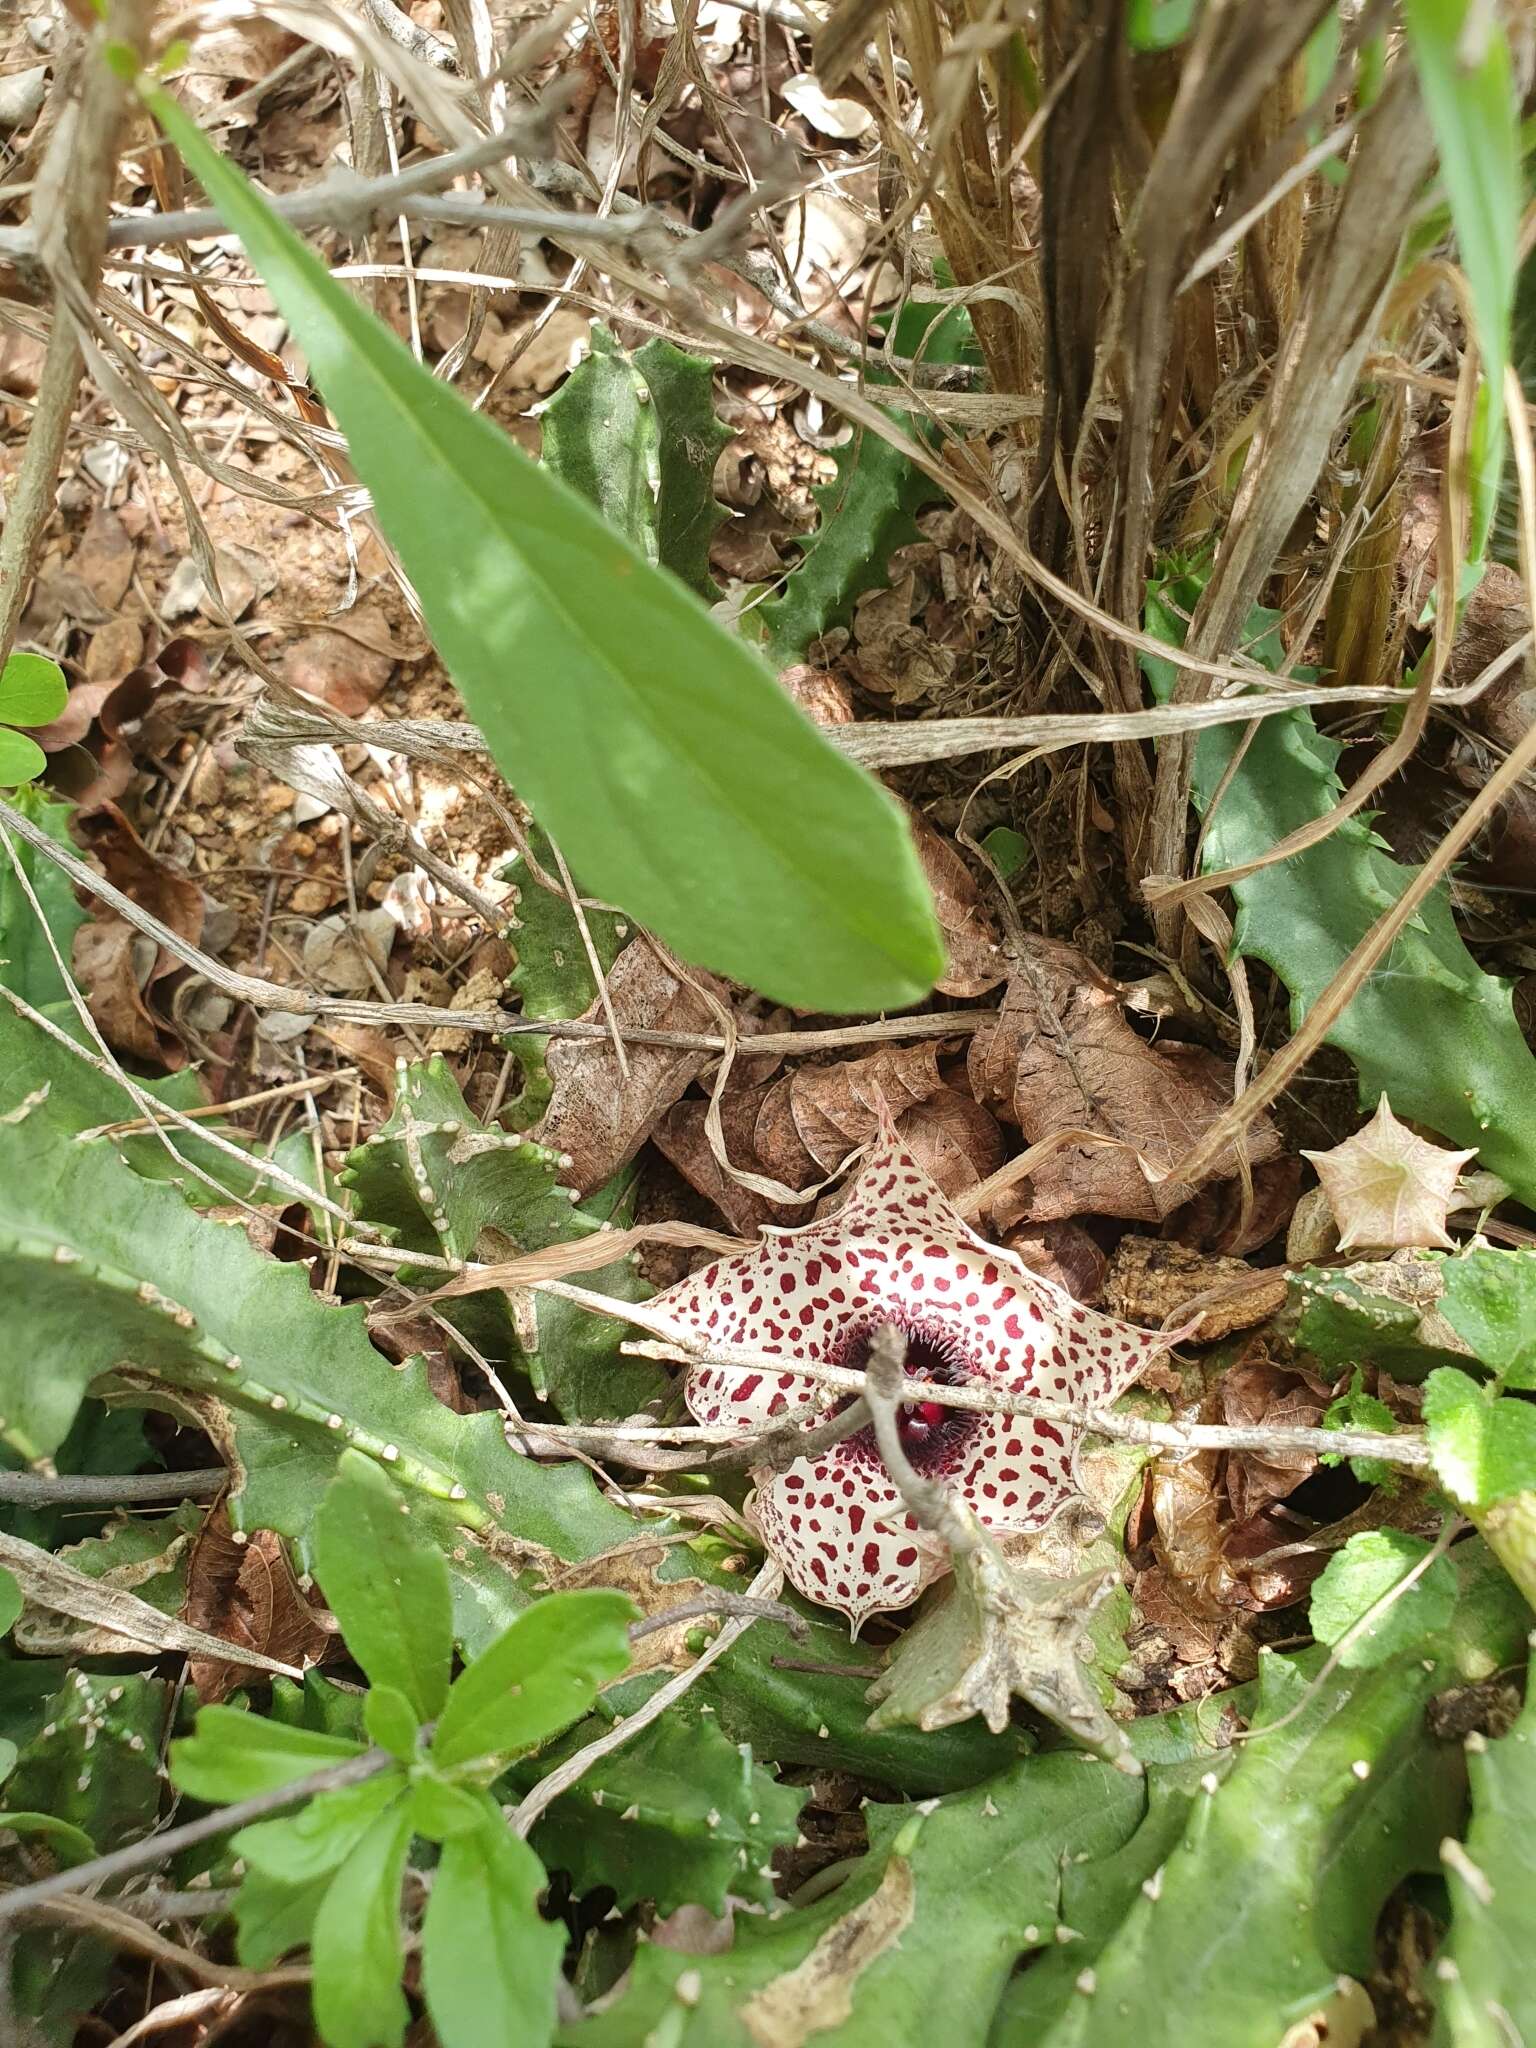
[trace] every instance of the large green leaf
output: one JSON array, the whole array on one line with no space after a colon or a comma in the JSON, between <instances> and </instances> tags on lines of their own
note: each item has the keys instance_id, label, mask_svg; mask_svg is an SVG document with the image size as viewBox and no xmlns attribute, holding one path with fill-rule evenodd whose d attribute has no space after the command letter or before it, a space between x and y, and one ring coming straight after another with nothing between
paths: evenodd
<instances>
[{"instance_id":1,"label":"large green leaf","mask_svg":"<svg viewBox=\"0 0 1536 2048\"><path fill-rule=\"evenodd\" d=\"M535 1747L587 1712L601 1684L624 1673L630 1659L628 1624L639 1617L627 1595L603 1588L553 1594L536 1603L454 1681L433 1740L433 1762L444 1769L516 1754Z\"/></svg>"},{"instance_id":2,"label":"large green leaf","mask_svg":"<svg viewBox=\"0 0 1536 2048\"><path fill-rule=\"evenodd\" d=\"M922 998L943 966L943 946L905 820L873 781L834 754L747 647L717 624L700 602L431 374L331 275L164 91L146 89L150 105L271 288L348 440L352 459L417 590L434 638L496 757L591 888L634 913L684 954L800 1007L843 1011L901 1006Z\"/></svg>"}]
</instances>

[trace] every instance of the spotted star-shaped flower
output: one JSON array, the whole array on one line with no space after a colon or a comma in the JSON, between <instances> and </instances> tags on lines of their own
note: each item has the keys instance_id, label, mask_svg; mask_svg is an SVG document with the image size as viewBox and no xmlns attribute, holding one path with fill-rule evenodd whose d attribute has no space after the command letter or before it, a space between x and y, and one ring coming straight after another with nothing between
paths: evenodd
<instances>
[{"instance_id":1,"label":"spotted star-shaped flower","mask_svg":"<svg viewBox=\"0 0 1536 2048\"><path fill-rule=\"evenodd\" d=\"M751 1250L718 1260L656 1298L651 1307L702 1337L785 1360L779 1373L700 1365L689 1369L685 1398L699 1422L759 1432L797 1419L811 1429L850 1399L794 1370L797 1361L861 1368L882 1324L904 1332L908 1377L1037 1395L1089 1407L1113 1400L1166 1346L1166 1340L1085 1308L1011 1254L978 1238L888 1129L832 1214L806 1227L772 1232ZM778 1472L760 1471L746 1511L798 1591L846 1614L856 1629L873 1613L905 1607L949 1565L944 1546L907 1512L868 1429ZM1076 1490L1072 1466L1079 1431L1052 1421L969 1411L930 1401L904 1407L898 1419L906 1454L919 1473L947 1484L994 1531L1029 1531L1044 1525Z\"/></svg>"}]
</instances>

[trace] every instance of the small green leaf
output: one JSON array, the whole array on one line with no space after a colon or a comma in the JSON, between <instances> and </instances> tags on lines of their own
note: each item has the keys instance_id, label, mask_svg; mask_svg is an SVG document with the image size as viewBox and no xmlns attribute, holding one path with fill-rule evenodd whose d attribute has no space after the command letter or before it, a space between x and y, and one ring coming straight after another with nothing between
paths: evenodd
<instances>
[{"instance_id":1,"label":"small green leaf","mask_svg":"<svg viewBox=\"0 0 1536 2048\"><path fill-rule=\"evenodd\" d=\"M92 1838L82 1829L55 1815L37 1812L0 1810L0 1834L8 1831L19 1836L40 1837L47 1840L53 1853L63 1865L72 1866L93 1860L99 1852ZM14 1745L7 1744L14 1760Z\"/></svg>"},{"instance_id":2,"label":"small green leaf","mask_svg":"<svg viewBox=\"0 0 1536 2048\"><path fill-rule=\"evenodd\" d=\"M844 1012L905 1006L926 996L945 959L931 898L903 818L887 792L828 745L747 646L713 619L707 609L423 366L325 267L164 90L144 88L144 97L271 289L348 441L351 459L419 595L433 638L494 755L590 889L631 912L684 955L800 1007Z\"/></svg>"},{"instance_id":3,"label":"small green leaf","mask_svg":"<svg viewBox=\"0 0 1536 2048\"><path fill-rule=\"evenodd\" d=\"M14 653L6 661L0 676L0 722L21 727L37 727L47 725L60 716L68 701L68 685L58 664L43 656L31 653Z\"/></svg>"},{"instance_id":4,"label":"small green leaf","mask_svg":"<svg viewBox=\"0 0 1536 2048\"><path fill-rule=\"evenodd\" d=\"M1126 0L1126 36L1131 49L1139 53L1160 52L1174 48L1187 39L1192 31L1200 0Z\"/></svg>"},{"instance_id":5,"label":"small green leaf","mask_svg":"<svg viewBox=\"0 0 1536 2048\"><path fill-rule=\"evenodd\" d=\"M1441 1312L1481 1362L1496 1374L1506 1387L1536 1389L1536 1252L1481 1249L1445 1260Z\"/></svg>"},{"instance_id":6,"label":"small green leaf","mask_svg":"<svg viewBox=\"0 0 1536 2048\"><path fill-rule=\"evenodd\" d=\"M293 1815L250 1824L231 1838L231 1847L253 1869L277 1882L294 1886L307 1884L338 1868L383 1813L400 1797L406 1786L403 1775L391 1767L360 1783L317 1795Z\"/></svg>"},{"instance_id":7,"label":"small green leaf","mask_svg":"<svg viewBox=\"0 0 1536 2048\"><path fill-rule=\"evenodd\" d=\"M408 1501L377 1465L357 1452L344 1451L316 1521L316 1552L319 1581L343 1631L347 1647L374 1686L392 1687L404 1695L420 1722L436 1718L447 1696L452 1653L452 1623L448 1571L442 1554L431 1537L419 1534L410 1517Z\"/></svg>"},{"instance_id":8,"label":"small green leaf","mask_svg":"<svg viewBox=\"0 0 1536 2048\"><path fill-rule=\"evenodd\" d=\"M1497 1398L1458 1369L1442 1368L1432 1373L1425 1385L1423 1412L1436 1476L1456 1501L1469 1509L1481 1509L1536 1488L1536 1405L1514 1398Z\"/></svg>"},{"instance_id":9,"label":"small green leaf","mask_svg":"<svg viewBox=\"0 0 1536 2048\"><path fill-rule=\"evenodd\" d=\"M170 1775L178 1789L211 1804L231 1803L286 1786L325 1768L365 1753L361 1743L289 1726L237 1708L211 1705L199 1711L193 1735L171 1744Z\"/></svg>"},{"instance_id":10,"label":"small green leaf","mask_svg":"<svg viewBox=\"0 0 1536 2048\"><path fill-rule=\"evenodd\" d=\"M1349 1389L1331 1402L1322 1419L1324 1430L1361 1429L1390 1435L1397 1427L1397 1419L1387 1404L1378 1397L1365 1391L1362 1371L1357 1367L1352 1376ZM1393 1490L1399 1482L1396 1469L1380 1459L1351 1457L1348 1461L1352 1473L1363 1484ZM1324 1454L1319 1461L1334 1468L1344 1461L1340 1458Z\"/></svg>"},{"instance_id":11,"label":"small green leaf","mask_svg":"<svg viewBox=\"0 0 1536 2048\"><path fill-rule=\"evenodd\" d=\"M34 741L7 727L0 726L0 787L11 787L32 781L47 767L46 757Z\"/></svg>"},{"instance_id":12,"label":"small green leaf","mask_svg":"<svg viewBox=\"0 0 1536 2048\"><path fill-rule=\"evenodd\" d=\"M408 1763L415 1755L421 1723L410 1701L396 1687L376 1684L370 1689L364 1704L364 1723L371 1741Z\"/></svg>"},{"instance_id":13,"label":"small green leaf","mask_svg":"<svg viewBox=\"0 0 1536 2048\"><path fill-rule=\"evenodd\" d=\"M639 1617L631 1600L615 1591L595 1589L546 1596L521 1616L456 1679L439 1720L432 1748L433 1761L443 1769L531 1750L588 1711L601 1685L623 1674L631 1660L627 1625Z\"/></svg>"},{"instance_id":14,"label":"small green leaf","mask_svg":"<svg viewBox=\"0 0 1536 2048\"><path fill-rule=\"evenodd\" d=\"M240 1961L248 1968L267 1969L292 1950L309 1945L318 1911L329 1887L329 1873L301 1885L291 1885L253 1870L246 1873L232 1907L237 1929L236 1946Z\"/></svg>"},{"instance_id":15,"label":"small green leaf","mask_svg":"<svg viewBox=\"0 0 1536 2048\"><path fill-rule=\"evenodd\" d=\"M330 1883L315 1918L312 1940L314 2014L327 2048L399 2048L411 2016L400 1983L403 1965L400 1895L412 1829L409 1805L403 1796L374 1821Z\"/></svg>"},{"instance_id":16,"label":"small green leaf","mask_svg":"<svg viewBox=\"0 0 1536 2048\"><path fill-rule=\"evenodd\" d=\"M9 1738L0 1737L0 1782L8 1778L16 1763L19 1753L17 1744Z\"/></svg>"},{"instance_id":17,"label":"small green leaf","mask_svg":"<svg viewBox=\"0 0 1536 2048\"><path fill-rule=\"evenodd\" d=\"M1395 1528L1357 1533L1330 1562L1312 1590L1311 1625L1318 1639L1331 1647L1340 1643L1366 1612L1391 1591L1431 1551L1429 1543ZM1373 1620L1344 1650L1338 1660L1346 1669L1370 1669L1448 1626L1457 1600L1457 1574L1451 1559L1442 1555L1404 1593L1383 1607Z\"/></svg>"},{"instance_id":18,"label":"small green leaf","mask_svg":"<svg viewBox=\"0 0 1536 2048\"><path fill-rule=\"evenodd\" d=\"M414 1779L411 1792L413 1824L416 1832L431 1840L443 1842L479 1828L486 1817L482 1795L426 1771Z\"/></svg>"},{"instance_id":19,"label":"small green leaf","mask_svg":"<svg viewBox=\"0 0 1536 2048\"><path fill-rule=\"evenodd\" d=\"M13 1626L24 1604L21 1589L13 1573L0 1567L0 1636L7 1634Z\"/></svg>"},{"instance_id":20,"label":"small green leaf","mask_svg":"<svg viewBox=\"0 0 1536 2048\"><path fill-rule=\"evenodd\" d=\"M444 1842L423 1926L423 1987L429 2012L444 2048L486 2048L486 2043L516 2043L518 2048L545 2048L553 2035L556 2013L556 1984L564 1943L563 1929L540 1918L537 1901L545 1883L545 1871L532 1851L506 1825L493 1800L485 1796L482 1826Z\"/></svg>"}]
</instances>

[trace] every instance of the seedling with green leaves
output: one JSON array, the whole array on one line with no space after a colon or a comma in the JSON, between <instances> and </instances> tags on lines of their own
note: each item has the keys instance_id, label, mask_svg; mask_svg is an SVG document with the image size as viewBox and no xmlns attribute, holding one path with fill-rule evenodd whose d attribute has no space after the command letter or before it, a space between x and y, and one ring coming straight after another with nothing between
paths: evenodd
<instances>
[{"instance_id":1,"label":"seedling with green leaves","mask_svg":"<svg viewBox=\"0 0 1536 2048\"><path fill-rule=\"evenodd\" d=\"M453 1618L447 1567L433 1535L412 1520L412 1503L370 1460L345 1452L318 1514L315 1539L318 1576L353 1658L370 1680L363 1720L372 1744L285 1726L232 1707L204 1708L192 1735L173 1746L170 1772L179 1789L200 1801L231 1803L328 1773L338 1778L291 1815L248 1825L232 1841L247 1870L235 1905L241 1960L260 1968L301 1943L312 1949L315 2021L328 2048L399 2048L411 2017L401 1980L404 1964L402 1891L417 1839L437 1846L420 1936L422 1993L444 2048L478 2048L488 2037L547 2043L553 2033L564 1933L538 1913L545 1869L509 1823L490 1787L515 1758L536 1750L589 1710L601 1686L621 1676L630 1662L628 1626L638 1612L624 1595L604 1589L549 1595L512 1623L452 1679Z\"/></svg>"},{"instance_id":2,"label":"seedling with green leaves","mask_svg":"<svg viewBox=\"0 0 1536 2048\"><path fill-rule=\"evenodd\" d=\"M46 756L37 743L15 728L39 728L50 724L62 714L69 694L63 673L54 661L34 653L11 653L0 673L0 788L33 782L46 768Z\"/></svg>"}]
</instances>

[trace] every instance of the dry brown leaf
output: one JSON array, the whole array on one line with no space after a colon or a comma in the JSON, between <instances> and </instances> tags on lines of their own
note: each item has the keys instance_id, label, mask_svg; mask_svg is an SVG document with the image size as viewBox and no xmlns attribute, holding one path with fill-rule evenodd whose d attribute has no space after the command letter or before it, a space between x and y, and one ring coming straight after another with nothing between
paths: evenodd
<instances>
[{"instance_id":1,"label":"dry brown leaf","mask_svg":"<svg viewBox=\"0 0 1536 2048\"><path fill-rule=\"evenodd\" d=\"M321 1661L336 1647L337 1638L324 1612L311 1606L299 1588L282 1541L271 1531L257 1531L237 1542L222 1506L205 1521L191 1559L182 1620L228 1642L233 1650L247 1649L303 1669ZM192 1657L188 1672L201 1704L216 1704L249 1680L251 1666L232 1658Z\"/></svg>"},{"instance_id":2,"label":"dry brown leaf","mask_svg":"<svg viewBox=\"0 0 1536 2048\"><path fill-rule=\"evenodd\" d=\"M979 885L956 845L933 827L921 811L910 805L908 809L913 838L932 894L947 953L946 969L935 985L941 993L959 998L972 999L1001 984L1008 976L1008 963L1002 952L998 932L982 906Z\"/></svg>"},{"instance_id":3,"label":"dry brown leaf","mask_svg":"<svg viewBox=\"0 0 1536 2048\"><path fill-rule=\"evenodd\" d=\"M627 1045L628 1076L622 1074L611 1042L566 1041L552 1044L546 1060L555 1088L537 1138L572 1159L562 1178L585 1195L608 1180L648 1138L659 1117L679 1099L710 1056L707 1052L634 1044ZM718 1020L700 994L672 970L651 946L640 940L625 947L607 975L607 992L617 1024L645 1029L698 1033L718 1031ZM692 969L695 980L723 999L724 985L703 970ZM606 1021L600 1003L585 1012L587 1021Z\"/></svg>"},{"instance_id":4,"label":"dry brown leaf","mask_svg":"<svg viewBox=\"0 0 1536 2048\"><path fill-rule=\"evenodd\" d=\"M874 1054L829 1066L800 1065L780 1087L786 1088L796 1137L815 1167L817 1179L837 1170L853 1149L868 1142L879 1128L883 1112L899 1124L908 1110L931 1099L943 1086L938 1067L940 1043L928 1040L913 1045L884 1048ZM768 1172L776 1171L759 1138L759 1151L768 1161Z\"/></svg>"},{"instance_id":5,"label":"dry brown leaf","mask_svg":"<svg viewBox=\"0 0 1536 2048\"><path fill-rule=\"evenodd\" d=\"M968 1094L957 1088L942 1086L898 1119L897 1129L908 1150L951 1199L978 1184L1002 1164L1006 1150L1003 1134L994 1117Z\"/></svg>"},{"instance_id":6,"label":"dry brown leaf","mask_svg":"<svg viewBox=\"0 0 1536 2048\"><path fill-rule=\"evenodd\" d=\"M656 1123L651 1135L658 1149L695 1191L719 1210L739 1237L754 1239L764 1223L796 1221L794 1213L742 1184L724 1171L711 1145L706 1125L709 1104L696 1097L675 1103ZM759 1109L771 1083L731 1091L722 1102L721 1124L728 1156L734 1164L761 1173L763 1165L755 1149L753 1135Z\"/></svg>"},{"instance_id":7,"label":"dry brown leaf","mask_svg":"<svg viewBox=\"0 0 1536 2048\"><path fill-rule=\"evenodd\" d=\"M115 512L102 505L93 514L71 559L70 568L105 612L112 613L126 595L132 576L135 558L135 546Z\"/></svg>"},{"instance_id":8,"label":"dry brown leaf","mask_svg":"<svg viewBox=\"0 0 1536 2048\"><path fill-rule=\"evenodd\" d=\"M143 1059L179 1069L186 1057L178 1037L149 1007L148 994L155 982L181 965L174 956L113 912L104 910L75 933L72 961L87 996L91 1012L110 1044ZM205 909L203 894L197 883L151 854L117 806L107 803L91 820L87 843L110 881L133 901L194 945L201 939Z\"/></svg>"},{"instance_id":9,"label":"dry brown leaf","mask_svg":"<svg viewBox=\"0 0 1536 2048\"><path fill-rule=\"evenodd\" d=\"M1338 1224L1340 1250L1455 1246L1445 1226L1461 1172L1476 1156L1475 1149L1452 1151L1420 1138L1396 1119L1384 1094L1372 1119L1352 1137L1328 1151L1303 1151L1302 1156L1313 1164Z\"/></svg>"},{"instance_id":10,"label":"dry brown leaf","mask_svg":"<svg viewBox=\"0 0 1536 2048\"><path fill-rule=\"evenodd\" d=\"M1156 1168L1171 1166L1232 1102L1232 1068L1205 1048L1170 1042L1147 1043L1124 1016L1119 989L1078 949L1050 939L1031 938L1028 959L1011 980L996 1024L984 1025L973 1038L967 1065L976 1099L1018 1125L1032 1145L1068 1127L1091 1128L1134 1148ZM1129 1152L1114 1146L1066 1146L1041 1162L1024 1190L1030 1221L1096 1213L1145 1222L1158 1222L1186 1202L1194 1191L1184 1182L1151 1179ZM1282 1144L1273 1123L1261 1118L1248 1129L1248 1156L1254 1166L1278 1156ZM1239 1162L1230 1147L1218 1163L1214 1178L1234 1176Z\"/></svg>"},{"instance_id":11,"label":"dry brown leaf","mask_svg":"<svg viewBox=\"0 0 1536 2048\"><path fill-rule=\"evenodd\" d=\"M1092 1305L1100 1300L1109 1257L1087 1230L1071 1220L1059 1219L1038 1224L1021 1224L1001 1237L1002 1245L1018 1254L1036 1273L1058 1285L1080 1302Z\"/></svg>"}]
</instances>

